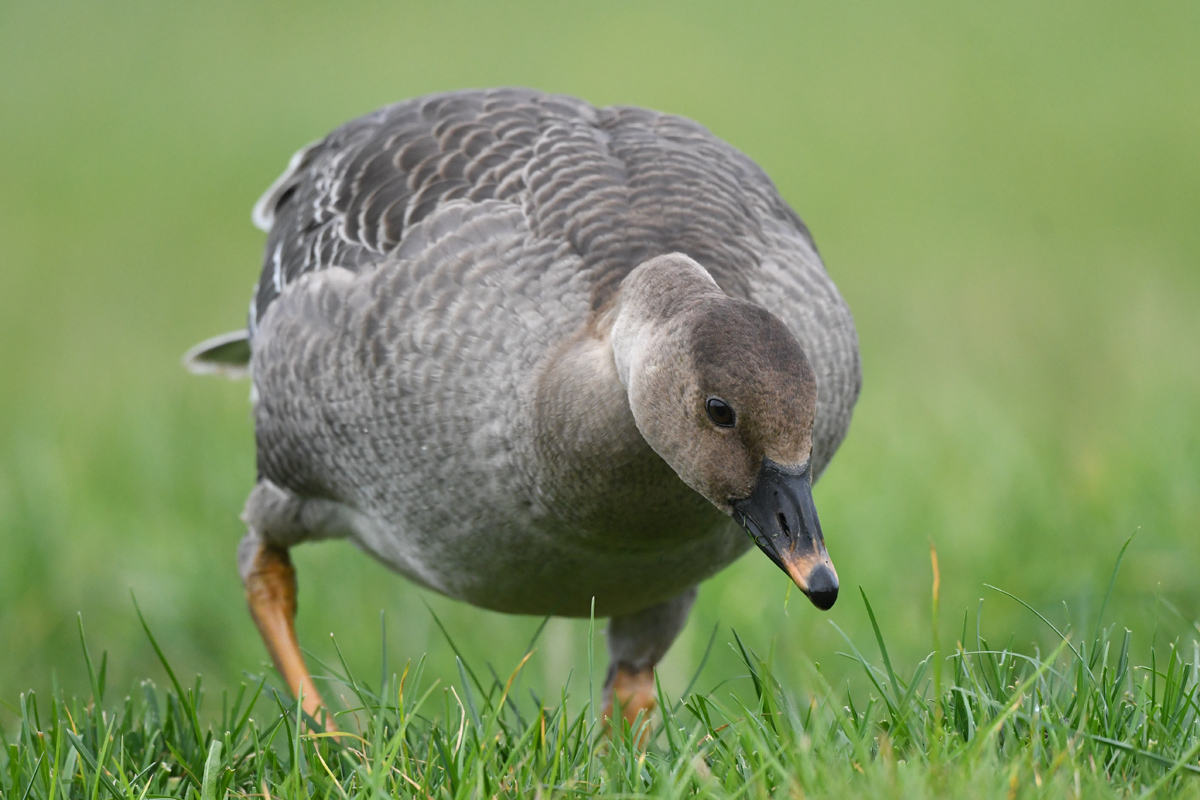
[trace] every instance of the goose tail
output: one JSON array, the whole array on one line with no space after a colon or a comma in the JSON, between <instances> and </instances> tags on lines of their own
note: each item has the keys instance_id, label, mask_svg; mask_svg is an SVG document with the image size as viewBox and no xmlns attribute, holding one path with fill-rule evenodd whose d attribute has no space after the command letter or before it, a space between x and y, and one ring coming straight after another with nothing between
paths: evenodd
<instances>
[{"instance_id":1,"label":"goose tail","mask_svg":"<svg viewBox=\"0 0 1200 800\"><path fill-rule=\"evenodd\" d=\"M249 377L251 351L248 331L243 329L222 334L203 341L189 349L182 359L182 363L190 373L203 375L221 375L231 379Z\"/></svg>"}]
</instances>

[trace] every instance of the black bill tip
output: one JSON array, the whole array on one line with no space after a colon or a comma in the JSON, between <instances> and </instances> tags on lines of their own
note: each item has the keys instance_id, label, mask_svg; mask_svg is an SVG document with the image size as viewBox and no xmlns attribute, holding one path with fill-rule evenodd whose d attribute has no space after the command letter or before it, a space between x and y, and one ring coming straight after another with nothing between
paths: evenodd
<instances>
[{"instance_id":1,"label":"black bill tip","mask_svg":"<svg viewBox=\"0 0 1200 800\"><path fill-rule=\"evenodd\" d=\"M822 610L829 610L836 602L839 591L839 584L836 576L833 571L823 564L817 564L806 578L807 588L806 593L813 605Z\"/></svg>"}]
</instances>

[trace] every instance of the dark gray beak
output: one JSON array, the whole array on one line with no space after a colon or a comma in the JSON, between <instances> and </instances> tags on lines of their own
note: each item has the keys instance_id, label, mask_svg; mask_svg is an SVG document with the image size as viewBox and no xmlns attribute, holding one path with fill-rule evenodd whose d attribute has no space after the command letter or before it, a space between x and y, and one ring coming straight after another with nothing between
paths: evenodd
<instances>
[{"instance_id":1,"label":"dark gray beak","mask_svg":"<svg viewBox=\"0 0 1200 800\"><path fill-rule=\"evenodd\" d=\"M733 502L733 517L751 536L759 548L788 575L818 609L829 610L837 599L839 586L837 575L826 549L812 496L810 467L808 462L798 467L786 467L764 458L753 493L747 498Z\"/></svg>"}]
</instances>

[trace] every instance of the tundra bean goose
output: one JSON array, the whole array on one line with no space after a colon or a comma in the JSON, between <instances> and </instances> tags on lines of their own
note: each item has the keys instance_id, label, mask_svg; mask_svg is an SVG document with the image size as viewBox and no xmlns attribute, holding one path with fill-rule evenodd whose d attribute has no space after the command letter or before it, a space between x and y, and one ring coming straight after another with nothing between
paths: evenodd
<instances>
[{"instance_id":1,"label":"tundra bean goose","mask_svg":"<svg viewBox=\"0 0 1200 800\"><path fill-rule=\"evenodd\" d=\"M277 667L313 715L321 706L294 634L295 580L287 549L307 540L342 536L419 585L485 608L520 614L586 616L592 607L609 621L608 714L614 695L628 719L653 708L653 671L684 623L698 584L756 545L823 610L833 605L838 588L810 491L845 436L861 382L854 323L801 220L752 160L690 120L637 107L598 108L573 98L517 89L443 93L401 102L347 123L299 152L254 209L254 220L268 235L263 268L250 308L248 329L197 345L187 359L196 371L249 371L253 385L259 477L242 514L248 529L238 553L251 611Z\"/></svg>"}]
</instances>

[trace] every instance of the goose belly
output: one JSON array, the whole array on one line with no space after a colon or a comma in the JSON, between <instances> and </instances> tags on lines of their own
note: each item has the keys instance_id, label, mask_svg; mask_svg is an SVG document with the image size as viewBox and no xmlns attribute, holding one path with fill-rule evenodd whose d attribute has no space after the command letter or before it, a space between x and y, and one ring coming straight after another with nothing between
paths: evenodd
<instances>
[{"instance_id":1,"label":"goose belly","mask_svg":"<svg viewBox=\"0 0 1200 800\"><path fill-rule=\"evenodd\" d=\"M587 617L591 612L594 598L596 616L621 616L669 599L715 574L745 552L752 543L729 518L710 508L713 513L686 520L688 527L647 531L644 526L607 530L541 519L530 513L447 527L427 527L414 520L387 521L358 514L351 537L357 545L395 571L428 588L483 608L507 613Z\"/></svg>"}]
</instances>

